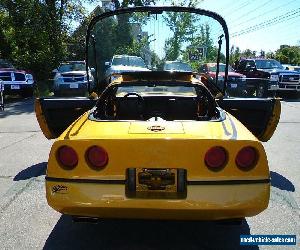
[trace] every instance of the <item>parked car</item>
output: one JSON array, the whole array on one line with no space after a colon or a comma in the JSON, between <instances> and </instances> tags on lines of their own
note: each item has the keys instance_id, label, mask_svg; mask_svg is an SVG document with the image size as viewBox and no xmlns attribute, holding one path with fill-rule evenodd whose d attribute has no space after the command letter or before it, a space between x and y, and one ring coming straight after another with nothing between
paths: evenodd
<instances>
[{"instance_id":1,"label":"parked car","mask_svg":"<svg viewBox=\"0 0 300 250\"><path fill-rule=\"evenodd\" d=\"M282 91L287 92L300 92L300 76L299 72L295 71L286 70L279 62L273 59L267 59L259 58L257 59L241 59L238 64L236 70L239 73L246 75L247 79L247 86L248 92L253 94L255 91L257 97L262 97L271 96Z\"/></svg>"},{"instance_id":2,"label":"parked car","mask_svg":"<svg viewBox=\"0 0 300 250\"><path fill-rule=\"evenodd\" d=\"M86 221L102 218L127 218L193 220L211 220L238 219L247 216L254 216L267 209L270 195L270 175L267 158L262 142L270 139L276 129L280 116L280 100L273 98L264 99L252 98L214 98L209 88L191 72L147 71L136 70L129 72L120 72L119 77L109 84L102 92L98 92L99 99L81 98L38 98L35 103L36 117L45 136L50 139L56 138L50 151L46 176L46 196L49 205L58 212L69 215L77 220ZM117 20L132 20L137 16L145 19L139 21L148 27L157 27L158 23L163 31L169 27L165 16L179 16L188 12L196 23L195 27L200 30L208 22L215 28L223 27L225 54L229 54L228 30L224 19L214 12L186 7L166 7L147 6L127 9L123 8L94 17L88 27L87 36L97 36L96 31L100 31L101 39L94 39L96 44L86 43L86 58L88 66L94 63L91 46L116 53L120 48L127 48L127 39L119 39L126 43L119 47L107 42L111 34L102 33L108 22L114 22L116 35L124 25ZM159 41L153 54L166 54L164 41ZM206 56L215 56L215 62L220 62L220 54L213 51ZM185 43L178 49L182 51L191 44ZM152 39L156 39L162 35L157 33ZM101 54L97 53L101 62Z\"/></svg>"},{"instance_id":3,"label":"parked car","mask_svg":"<svg viewBox=\"0 0 300 250\"><path fill-rule=\"evenodd\" d=\"M232 67L228 65L228 77L227 90L227 94L231 95L244 96L247 94L246 87L246 76L242 74L238 73L236 73ZM209 81L215 81L216 75L217 64L215 63L205 63L199 67L199 73L203 76ZM225 68L225 64L221 63L219 65L219 70L218 81L217 86L221 89L219 90L223 90L224 86Z\"/></svg>"},{"instance_id":4,"label":"parked car","mask_svg":"<svg viewBox=\"0 0 300 250\"><path fill-rule=\"evenodd\" d=\"M293 66L289 66L288 69L288 70L293 71L295 71L300 72L300 66L291 65Z\"/></svg>"},{"instance_id":5,"label":"parked car","mask_svg":"<svg viewBox=\"0 0 300 250\"><path fill-rule=\"evenodd\" d=\"M80 95L84 96L88 91L88 83L86 69L86 65L84 61L67 61L61 63L58 68L53 71L54 77L54 81L53 88L55 96L66 95ZM91 89L93 89L94 85L94 78L92 74L93 69L89 71L89 78Z\"/></svg>"},{"instance_id":6,"label":"parked car","mask_svg":"<svg viewBox=\"0 0 300 250\"><path fill-rule=\"evenodd\" d=\"M29 97L33 95L33 91L34 81L32 74L29 73L24 70L19 70L14 67L11 63L5 60L0 60L0 80L2 80L4 85L4 89L3 94L6 95L12 95L19 94L23 97Z\"/></svg>"},{"instance_id":7,"label":"parked car","mask_svg":"<svg viewBox=\"0 0 300 250\"><path fill-rule=\"evenodd\" d=\"M192 72L192 70L191 66L187 63L179 61L166 61L163 68L164 71L169 71L174 72L172 71L183 72Z\"/></svg>"},{"instance_id":8,"label":"parked car","mask_svg":"<svg viewBox=\"0 0 300 250\"><path fill-rule=\"evenodd\" d=\"M123 72L149 71L151 70L146 67L146 65L144 61L141 57L136 56L124 55L114 55L111 61L109 62L105 62L105 65L107 68L105 72L104 78L108 83L113 81L117 78L116 74L120 74Z\"/></svg>"}]
</instances>

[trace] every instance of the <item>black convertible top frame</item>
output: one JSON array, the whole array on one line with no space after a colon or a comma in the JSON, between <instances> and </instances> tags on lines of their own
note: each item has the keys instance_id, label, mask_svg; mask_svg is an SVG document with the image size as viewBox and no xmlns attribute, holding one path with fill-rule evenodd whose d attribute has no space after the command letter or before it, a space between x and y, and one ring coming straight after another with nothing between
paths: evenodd
<instances>
[{"instance_id":1,"label":"black convertible top frame","mask_svg":"<svg viewBox=\"0 0 300 250\"><path fill-rule=\"evenodd\" d=\"M216 20L220 23L222 27L224 32L226 45L225 46L225 70L224 87L222 92L224 96L227 86L228 71L229 57L229 34L227 25L224 19L218 14L214 12L206 10L189 7L171 6L141 6L143 7L124 8L113 11L109 11L102 14L94 17L90 22L87 30L86 39L86 70L88 73L88 48L89 40L91 33L91 31L97 22L101 20L112 16L117 15L136 12L148 12L151 14L160 14L165 11L182 12L186 12L193 13L210 17ZM90 83L88 86L89 93L90 91ZM89 82L89 75L87 73L88 80L88 84Z\"/></svg>"}]
</instances>

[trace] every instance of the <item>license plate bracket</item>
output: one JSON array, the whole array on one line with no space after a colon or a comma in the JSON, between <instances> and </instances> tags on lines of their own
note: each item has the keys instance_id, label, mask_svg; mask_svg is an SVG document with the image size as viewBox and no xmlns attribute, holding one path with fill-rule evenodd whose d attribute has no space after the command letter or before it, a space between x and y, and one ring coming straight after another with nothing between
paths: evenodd
<instances>
[{"instance_id":1,"label":"license plate bracket","mask_svg":"<svg viewBox=\"0 0 300 250\"><path fill-rule=\"evenodd\" d=\"M126 170L126 196L132 198L140 198L163 199L181 199L186 198L186 194L187 172L185 169L165 168L130 168Z\"/></svg>"}]
</instances>

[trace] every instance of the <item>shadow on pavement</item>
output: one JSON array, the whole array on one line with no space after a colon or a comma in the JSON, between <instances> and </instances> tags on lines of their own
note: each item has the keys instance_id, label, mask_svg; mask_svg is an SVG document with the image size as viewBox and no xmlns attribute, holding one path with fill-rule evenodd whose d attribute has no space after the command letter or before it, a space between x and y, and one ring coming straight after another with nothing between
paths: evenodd
<instances>
[{"instance_id":1,"label":"shadow on pavement","mask_svg":"<svg viewBox=\"0 0 300 250\"><path fill-rule=\"evenodd\" d=\"M276 172L270 171L271 179L271 184L272 186L280 189L283 190L294 192L295 190L295 188L293 184L288 179L277 173Z\"/></svg>"},{"instance_id":2,"label":"shadow on pavement","mask_svg":"<svg viewBox=\"0 0 300 250\"><path fill-rule=\"evenodd\" d=\"M256 246L239 246L240 235L245 234L250 234L250 230L246 220L243 220L242 224L233 226L216 224L215 222L193 221L167 221L145 220L103 220L97 224L79 223L73 223L70 216L63 215L59 220L49 236L44 246L44 250L57 249L113 249L132 250L153 249L157 250L176 249L187 249L191 250L196 249L260 249Z\"/></svg>"},{"instance_id":3,"label":"shadow on pavement","mask_svg":"<svg viewBox=\"0 0 300 250\"><path fill-rule=\"evenodd\" d=\"M34 112L34 99L32 98L27 98L25 99L17 99L17 101L15 102L5 103L4 101L4 111L0 111L0 118L3 118L12 115L29 114Z\"/></svg>"},{"instance_id":4,"label":"shadow on pavement","mask_svg":"<svg viewBox=\"0 0 300 250\"><path fill-rule=\"evenodd\" d=\"M16 181L25 180L29 179L33 177L37 177L46 174L47 162L43 162L34 165L23 170L16 175L13 180Z\"/></svg>"}]
</instances>

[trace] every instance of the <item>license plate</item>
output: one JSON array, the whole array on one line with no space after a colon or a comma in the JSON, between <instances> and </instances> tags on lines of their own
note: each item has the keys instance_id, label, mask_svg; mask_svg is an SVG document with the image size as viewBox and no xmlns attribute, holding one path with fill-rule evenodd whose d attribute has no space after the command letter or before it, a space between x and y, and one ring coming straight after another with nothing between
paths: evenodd
<instances>
[{"instance_id":1,"label":"license plate","mask_svg":"<svg viewBox=\"0 0 300 250\"><path fill-rule=\"evenodd\" d=\"M138 168L134 169L128 169L126 176L126 194L128 197L139 198L173 198L178 199L186 197L186 170L182 169L162 168Z\"/></svg>"},{"instance_id":2,"label":"license plate","mask_svg":"<svg viewBox=\"0 0 300 250\"><path fill-rule=\"evenodd\" d=\"M20 89L20 86L18 85L11 85L11 89Z\"/></svg>"},{"instance_id":3,"label":"license plate","mask_svg":"<svg viewBox=\"0 0 300 250\"><path fill-rule=\"evenodd\" d=\"M231 88L237 88L237 84L231 84Z\"/></svg>"},{"instance_id":4,"label":"license plate","mask_svg":"<svg viewBox=\"0 0 300 250\"><path fill-rule=\"evenodd\" d=\"M177 190L177 182L176 178L177 174L177 170L175 169L153 169L143 168L141 169L137 169L136 174L136 191L139 192L149 191L160 192L176 192Z\"/></svg>"},{"instance_id":5,"label":"license plate","mask_svg":"<svg viewBox=\"0 0 300 250\"><path fill-rule=\"evenodd\" d=\"M70 83L70 88L74 89L77 88L78 88L78 84L72 83L71 85Z\"/></svg>"}]
</instances>

